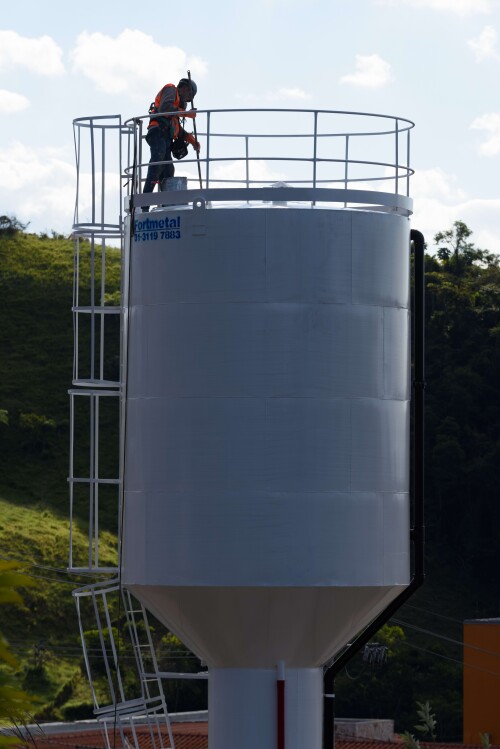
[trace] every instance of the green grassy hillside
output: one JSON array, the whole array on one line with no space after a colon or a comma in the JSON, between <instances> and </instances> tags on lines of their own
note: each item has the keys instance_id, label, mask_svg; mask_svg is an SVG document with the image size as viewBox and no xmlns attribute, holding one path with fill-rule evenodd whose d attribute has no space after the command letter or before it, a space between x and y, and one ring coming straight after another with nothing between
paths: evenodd
<instances>
[{"instance_id":1,"label":"green grassy hillside","mask_svg":"<svg viewBox=\"0 0 500 749\"><path fill-rule=\"evenodd\" d=\"M24 501L41 501L49 507L66 513L69 433L69 409L68 390L71 386L73 361L73 324L71 311L73 287L73 243L70 239L42 237L18 232L12 236L0 233L0 394L0 407L3 417L0 421L0 490L20 490ZM107 287L110 294L119 290L119 250L109 253ZM88 286L88 267L83 265L81 287ZM88 346L88 334L84 331L81 342L82 349ZM89 245L83 242L82 255L89 254Z\"/></svg>"},{"instance_id":2,"label":"green grassy hillside","mask_svg":"<svg viewBox=\"0 0 500 749\"><path fill-rule=\"evenodd\" d=\"M73 361L73 327L71 310L73 289L73 241L66 238L31 235L23 232L10 233L0 232L0 424L0 556L28 562L28 572L36 577L37 586L24 592L25 608L21 610L14 606L4 607L1 628L21 658L22 670L20 677L27 689L39 696L39 717L50 719L82 714L81 705L90 705L90 691L81 670L82 662L75 607L71 592L84 578L72 580L65 572L68 562L69 538L68 470L69 460L69 403L68 390L71 386ZM85 510L82 506L74 537L75 551L84 558L87 546ZM100 540L101 561L116 563L115 543L108 532ZM119 251L111 252L111 271L107 279L111 292L119 289ZM82 271L82 285L88 284L88 274ZM82 255L89 254L89 246L83 244ZM81 424L82 433L86 435L86 424Z\"/></svg>"},{"instance_id":3,"label":"green grassy hillside","mask_svg":"<svg viewBox=\"0 0 500 749\"><path fill-rule=\"evenodd\" d=\"M83 675L82 660L75 606L71 592L76 586L65 572L68 554L68 519L44 505L31 502L27 504L12 500L0 499L0 556L24 560L26 570L37 584L23 592L24 606L20 608L13 605L3 607L2 631L22 664L19 676L26 690L38 697L38 718L50 720L88 715L91 697L87 682ZM111 564L116 562L115 539L109 534L105 534L101 540L103 558ZM82 554L87 546L86 531L77 524L74 530L74 544Z\"/></svg>"},{"instance_id":4,"label":"green grassy hillside","mask_svg":"<svg viewBox=\"0 0 500 749\"><path fill-rule=\"evenodd\" d=\"M69 494L67 481L69 462L69 390L72 386L73 358L73 323L71 310L73 291L73 241L65 238L2 232L0 227L0 442L0 557L22 561L28 573L36 579L36 586L23 592L24 607L3 606L0 628L22 663L18 676L26 690L38 697L38 720L85 718L92 715L90 690L86 680L72 590L93 580L66 574L69 552ZM198 669L199 663L182 645L155 622L155 638L164 669ZM105 475L116 475L117 424L103 406L100 466ZM171 709L197 709L207 704L203 688L188 681L187 688L176 683L166 689ZM105 529L116 527L116 503L109 512L100 505L100 561L104 566L116 564L116 536ZM88 546L88 499L77 505L72 548L76 559L86 559ZM107 248L105 303L119 303L120 251ZM80 304L89 303L89 243L80 241ZM75 468L76 475L86 475L83 466L88 445L88 423L84 417L75 426L80 447ZM114 334L107 349L106 371L116 374L118 339ZM122 665L126 682L133 687L134 679L124 634L122 647L125 654ZM89 350L89 331L81 325L80 351ZM127 628L114 600L112 614L122 633ZM95 685L106 705L104 677ZM96 640L95 633L90 632L89 639Z\"/></svg>"}]
</instances>

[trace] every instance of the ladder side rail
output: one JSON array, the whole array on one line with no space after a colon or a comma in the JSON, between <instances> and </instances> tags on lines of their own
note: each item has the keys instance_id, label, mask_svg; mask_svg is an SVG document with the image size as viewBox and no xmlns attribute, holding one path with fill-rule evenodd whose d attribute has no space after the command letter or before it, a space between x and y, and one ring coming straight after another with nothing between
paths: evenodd
<instances>
[{"instance_id":1,"label":"ladder side rail","mask_svg":"<svg viewBox=\"0 0 500 749\"><path fill-rule=\"evenodd\" d=\"M108 652L102 629L100 614L95 591L91 589L91 597L99 636L105 669L108 681L112 704L117 704L115 689L111 672L108 655Z\"/></svg>"},{"instance_id":2,"label":"ladder side rail","mask_svg":"<svg viewBox=\"0 0 500 749\"><path fill-rule=\"evenodd\" d=\"M88 541L89 545L88 550L88 565L89 569L93 569L93 541L94 519L94 429L95 431L94 422L95 418L94 403L95 394L92 391L89 396L89 426L90 430L89 451L89 518Z\"/></svg>"},{"instance_id":3,"label":"ladder side rail","mask_svg":"<svg viewBox=\"0 0 500 749\"><path fill-rule=\"evenodd\" d=\"M131 641L141 686L142 696L145 699L150 696L145 690L144 673L144 668L138 631L134 612L130 594L128 590L122 588L122 598Z\"/></svg>"},{"instance_id":4,"label":"ladder side rail","mask_svg":"<svg viewBox=\"0 0 500 749\"><path fill-rule=\"evenodd\" d=\"M69 540L69 557L68 561L69 569L73 568L73 535L74 513L74 429L74 394L70 394L70 440L69 463L69 477L68 475L70 507L69 509L70 517Z\"/></svg>"},{"instance_id":5,"label":"ladder side rail","mask_svg":"<svg viewBox=\"0 0 500 749\"><path fill-rule=\"evenodd\" d=\"M94 436L94 474L93 478L94 492L94 564L97 569L99 566L99 416L100 396L97 392L94 398L95 405Z\"/></svg>"},{"instance_id":6,"label":"ladder side rail","mask_svg":"<svg viewBox=\"0 0 500 749\"><path fill-rule=\"evenodd\" d=\"M95 237L92 233L91 244L90 271L90 351L90 379L95 381Z\"/></svg>"},{"instance_id":7,"label":"ladder side rail","mask_svg":"<svg viewBox=\"0 0 500 749\"><path fill-rule=\"evenodd\" d=\"M105 342L105 327L104 329L105 316L102 311L105 305L105 293L106 271L106 247L105 238L101 238L101 274L100 297L100 347L99 362L100 366L99 370L100 380L104 380L104 364Z\"/></svg>"},{"instance_id":8,"label":"ladder side rail","mask_svg":"<svg viewBox=\"0 0 500 749\"><path fill-rule=\"evenodd\" d=\"M158 675L158 665L147 614L145 607L139 602L139 609L135 608L131 593L128 589L123 589L122 593L127 619L131 628L131 637L134 642L134 648L146 706L153 704L148 710L148 716L153 720L160 738L160 749L164 749L163 745L160 718L164 719L170 742L170 747L175 747L162 683ZM142 620L144 624L147 641L145 645L141 645L137 623L137 614L142 615ZM147 674L144 663L143 648L147 648L153 667L153 675ZM156 684L157 694L153 695L150 688L151 681ZM154 746L156 746L152 731L152 726L149 726Z\"/></svg>"},{"instance_id":9,"label":"ladder side rail","mask_svg":"<svg viewBox=\"0 0 500 749\"><path fill-rule=\"evenodd\" d=\"M80 635L85 665L88 677L92 698L94 705L94 709L99 709L100 706L94 686L91 668L84 634L80 601L80 596L74 594Z\"/></svg>"},{"instance_id":10,"label":"ladder side rail","mask_svg":"<svg viewBox=\"0 0 500 749\"><path fill-rule=\"evenodd\" d=\"M106 590L100 593L103 603L105 617L109 633L111 649L113 657L113 661L116 677L121 702L125 703L126 701L125 693L121 676L121 670L119 664L119 660L115 641L113 633L111 620L107 603L107 595ZM119 631L118 636L119 638Z\"/></svg>"},{"instance_id":11,"label":"ladder side rail","mask_svg":"<svg viewBox=\"0 0 500 749\"><path fill-rule=\"evenodd\" d=\"M159 676L159 668L155 649L151 634L151 630L146 609L141 602L142 615L145 625L145 629L151 655L151 659L153 667L153 672L155 675L159 693L164 700L164 694L162 682ZM170 723L169 719L167 723Z\"/></svg>"},{"instance_id":12,"label":"ladder side rail","mask_svg":"<svg viewBox=\"0 0 500 749\"><path fill-rule=\"evenodd\" d=\"M77 236L74 241L73 264L73 339L74 343L73 350L73 381L78 380L78 369L79 353L78 349L79 343L79 319L78 314L75 310L79 305L80 262L80 237Z\"/></svg>"}]
</instances>

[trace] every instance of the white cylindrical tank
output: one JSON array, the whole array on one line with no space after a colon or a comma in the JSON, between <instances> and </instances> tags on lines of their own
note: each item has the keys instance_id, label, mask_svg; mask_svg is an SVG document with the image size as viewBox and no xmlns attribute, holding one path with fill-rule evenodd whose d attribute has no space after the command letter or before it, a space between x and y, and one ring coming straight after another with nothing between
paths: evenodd
<instances>
[{"instance_id":1,"label":"white cylindrical tank","mask_svg":"<svg viewBox=\"0 0 500 749\"><path fill-rule=\"evenodd\" d=\"M302 207L205 207L201 205L136 214L130 252L128 307L128 357L124 488L123 583L212 669L210 732L211 749L233 748L238 730L240 748L275 749L275 710L254 729L256 714L266 714L262 704L279 660L286 664L287 749L318 749L321 742L321 666L409 583L409 221L403 216L375 211Z\"/></svg>"}]
</instances>

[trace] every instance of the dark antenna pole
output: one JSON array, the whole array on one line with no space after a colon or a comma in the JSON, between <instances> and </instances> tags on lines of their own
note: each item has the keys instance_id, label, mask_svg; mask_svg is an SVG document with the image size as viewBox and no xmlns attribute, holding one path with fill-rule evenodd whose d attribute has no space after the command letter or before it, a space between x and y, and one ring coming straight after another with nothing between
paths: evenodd
<instances>
[{"instance_id":1,"label":"dark antenna pole","mask_svg":"<svg viewBox=\"0 0 500 749\"><path fill-rule=\"evenodd\" d=\"M199 150L196 150L197 161L200 186L201 190L203 187L202 183L201 170L201 166L200 161ZM190 70L187 71L191 94L191 109L195 108L193 102L194 97L193 96L193 92L191 80L191 75ZM195 119L193 117L193 129L195 138L197 141L197 136L196 123Z\"/></svg>"}]
</instances>

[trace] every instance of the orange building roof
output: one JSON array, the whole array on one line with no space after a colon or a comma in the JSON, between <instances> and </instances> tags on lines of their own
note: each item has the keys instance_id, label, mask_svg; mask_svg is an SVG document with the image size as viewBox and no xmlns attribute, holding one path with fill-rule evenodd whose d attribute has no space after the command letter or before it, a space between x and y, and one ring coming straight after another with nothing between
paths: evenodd
<instances>
[{"instance_id":1,"label":"orange building roof","mask_svg":"<svg viewBox=\"0 0 500 749\"><path fill-rule=\"evenodd\" d=\"M91 730L83 732L71 732L49 736L36 737L36 743L37 749L104 749L105 745L103 734L98 730ZM173 723L171 727L176 749L208 749L208 722L185 723ZM393 741L385 741L368 739L348 738L336 739L335 744L335 749L399 749L402 745L401 739L396 735ZM478 744L440 743L420 742L421 749L477 749ZM141 749L153 749L151 738L146 728L142 727L136 727ZM116 736L116 749L122 749L119 732ZM491 749L500 749L500 746L492 746ZM166 737L166 745L168 745L168 737Z\"/></svg>"}]
</instances>

